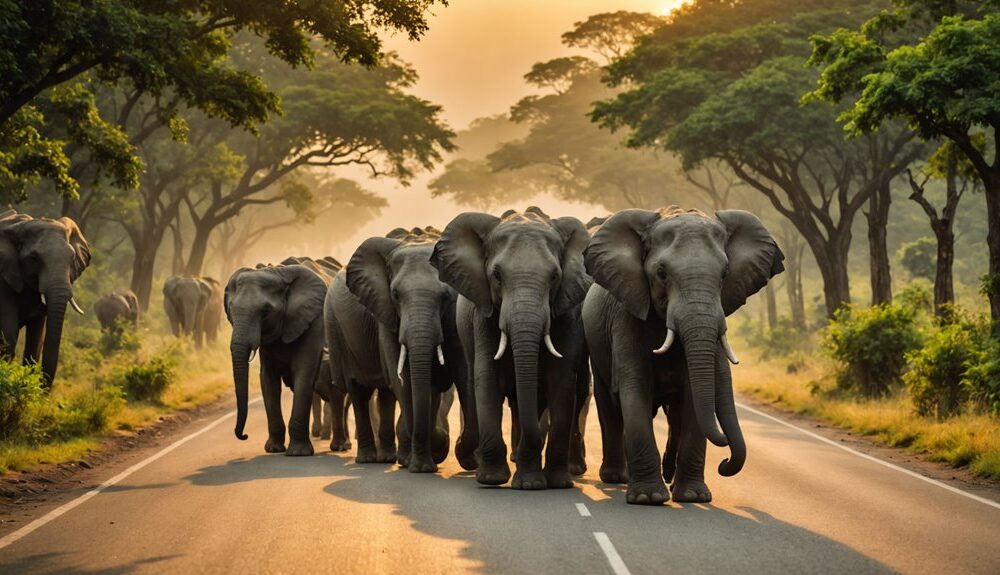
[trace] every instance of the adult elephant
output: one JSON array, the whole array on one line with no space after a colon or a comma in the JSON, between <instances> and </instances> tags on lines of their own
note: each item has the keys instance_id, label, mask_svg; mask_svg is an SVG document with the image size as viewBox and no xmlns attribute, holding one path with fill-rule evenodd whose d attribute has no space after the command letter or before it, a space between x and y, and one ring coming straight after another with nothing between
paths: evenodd
<instances>
[{"instance_id":1,"label":"adult elephant","mask_svg":"<svg viewBox=\"0 0 1000 575\"><path fill-rule=\"evenodd\" d=\"M237 402L236 437L242 440L248 439L244 432L248 406L248 372L251 355L260 350L260 382L268 424L268 438L265 444L265 452L299 456L312 455L314 451L309 436L309 413L323 351L322 307L327 285L322 278L306 266L296 264L265 267L258 269L243 268L233 273L225 289L225 312L233 328L230 345ZM281 409L281 387L282 381L294 391L292 411L288 425L289 445L285 446L286 429Z\"/></svg>"},{"instance_id":2,"label":"adult elephant","mask_svg":"<svg viewBox=\"0 0 1000 575\"><path fill-rule=\"evenodd\" d=\"M223 302L223 289L219 281L209 277L196 277L172 276L163 286L164 308L170 322L172 333L176 336L184 335L192 337L199 348L205 340L211 343L215 341L220 327Z\"/></svg>"},{"instance_id":3,"label":"adult elephant","mask_svg":"<svg viewBox=\"0 0 1000 575\"><path fill-rule=\"evenodd\" d=\"M348 428L348 410L350 406L348 394L339 380L335 383L333 373L333 367L327 352L323 352L321 362L314 385L314 396L312 405L313 425L312 431L313 436L331 440L330 451L339 452L350 450L352 445Z\"/></svg>"},{"instance_id":4,"label":"adult elephant","mask_svg":"<svg viewBox=\"0 0 1000 575\"><path fill-rule=\"evenodd\" d=\"M696 211L685 211L673 206L657 211L625 210L609 218L594 235L585 255L586 265L595 282L586 297L583 313L594 376L604 452L600 475L605 483L628 482L627 503L658 504L669 499L664 480L671 483L671 496L678 502L711 501L711 493L704 481L706 438L717 446L730 446L730 456L718 468L723 477L737 474L745 463L746 449L735 408L729 362L737 361L726 339L726 319L783 269L783 253L755 215L739 210L718 211L713 218ZM671 430L666 459L659 459L651 420L660 406L667 412Z\"/></svg>"},{"instance_id":5,"label":"adult elephant","mask_svg":"<svg viewBox=\"0 0 1000 575\"><path fill-rule=\"evenodd\" d=\"M12 359L21 328L26 329L23 359L26 364L40 361L46 386L52 386L57 370L61 337L67 306L82 314L82 310L73 298L72 285L89 265L91 258L89 245L75 222L67 217L57 219L37 218L11 211L0 214L0 358Z\"/></svg>"},{"instance_id":6,"label":"adult elephant","mask_svg":"<svg viewBox=\"0 0 1000 575\"><path fill-rule=\"evenodd\" d=\"M591 282L583 266L583 252L589 237L582 223L573 217L551 218L534 206L523 213L508 211L500 217L472 212L459 215L448 224L434 250L432 263L439 271L439 277L461 294L457 307L458 326L474 386L479 426L481 459L476 481L495 486L511 480L501 428L503 402L506 397L521 432L515 455L516 469L511 485L516 489L568 488L574 485L567 461L577 388L581 381L580 372L587 369L580 305ZM547 407L550 419L544 469L542 465L543 436L538 419Z\"/></svg>"},{"instance_id":7,"label":"adult elephant","mask_svg":"<svg viewBox=\"0 0 1000 575\"><path fill-rule=\"evenodd\" d=\"M137 296L130 290L124 289L112 292L101 297L94 305L94 310L103 330L108 331L117 329L121 322L127 322L133 326L137 325L139 314L139 306Z\"/></svg>"},{"instance_id":8,"label":"adult elephant","mask_svg":"<svg viewBox=\"0 0 1000 575\"><path fill-rule=\"evenodd\" d=\"M397 460L412 472L435 472L448 453L450 441L446 411L441 409L441 396L454 386L458 393L463 419L463 432L456 444L456 456L463 469L471 470L477 467L474 453L478 443L478 427L473 395L468 383L466 362L456 328L455 311L457 293L438 278L437 270L431 266L430 257L441 233L431 228L416 228L388 237L373 237L366 240L357 248L346 270L348 288L378 321L379 343L389 348L380 350L381 358L396 359L396 375L401 382L400 402L403 413Z\"/></svg>"}]
</instances>

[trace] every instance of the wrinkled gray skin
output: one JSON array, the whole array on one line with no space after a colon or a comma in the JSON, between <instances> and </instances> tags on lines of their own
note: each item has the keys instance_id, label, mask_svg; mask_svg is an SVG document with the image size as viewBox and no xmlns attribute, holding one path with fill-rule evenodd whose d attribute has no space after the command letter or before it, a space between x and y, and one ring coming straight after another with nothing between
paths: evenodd
<instances>
[{"instance_id":1,"label":"wrinkled gray skin","mask_svg":"<svg viewBox=\"0 0 1000 575\"><path fill-rule=\"evenodd\" d=\"M373 237L366 240L357 248L347 268L347 286L378 321L379 343L390 347L381 351L381 356L395 361L394 376L401 378L401 393L399 397L403 414L399 431L398 462L414 473L434 472L447 455L450 443L447 416L440 408L442 394L455 386L462 407L463 431L456 444L456 457L464 469L471 470L477 467L474 452L478 443L478 427L472 392L469 386L465 360L455 323L456 292L438 279L437 271L429 262L438 235L416 228L397 237ZM401 365L399 359L404 347L407 354Z\"/></svg>"},{"instance_id":2,"label":"wrinkled gray skin","mask_svg":"<svg viewBox=\"0 0 1000 575\"><path fill-rule=\"evenodd\" d=\"M46 386L51 386L57 371L61 335L67 306L73 306L76 311L83 313L73 298L72 286L89 264L91 257L89 245L74 221L66 217L55 220L45 218L37 219L8 210L0 215L0 358L12 359L21 328L25 328L24 364L36 363L41 359L42 372Z\"/></svg>"},{"instance_id":3,"label":"wrinkled gray skin","mask_svg":"<svg viewBox=\"0 0 1000 575\"><path fill-rule=\"evenodd\" d=\"M127 322L133 326L137 325L139 314L138 298L131 290L125 289L115 291L101 297L94 305L94 310L103 330L108 331L116 329L120 322Z\"/></svg>"},{"instance_id":4,"label":"wrinkled gray skin","mask_svg":"<svg viewBox=\"0 0 1000 575\"><path fill-rule=\"evenodd\" d=\"M442 280L461 293L457 308L459 331L473 377L480 436L481 463L477 471L477 482L495 486L511 480L501 428L503 400L507 399L521 431L515 457L516 469L511 484L514 489L568 488L574 484L567 464L571 430L576 412L576 398L581 370L586 370L586 353L579 308L590 282L583 265L582 253L589 236L580 221L569 217L551 219L535 207L522 214L509 211L501 218L481 213L463 213L450 222L436 245L432 261ZM542 465L543 435L539 419L546 408L550 419L544 469ZM557 358L542 341L547 335L562 358ZM505 349L501 347L502 338L507 340Z\"/></svg>"},{"instance_id":5,"label":"wrinkled gray skin","mask_svg":"<svg viewBox=\"0 0 1000 575\"><path fill-rule=\"evenodd\" d=\"M314 395L312 405L312 414L313 418L312 435L324 439L331 439L330 450L336 452L351 450L352 446L347 422L348 418L349 398L345 388L333 385L333 375L328 353L324 352L314 385Z\"/></svg>"},{"instance_id":6,"label":"wrinkled gray skin","mask_svg":"<svg viewBox=\"0 0 1000 575\"><path fill-rule=\"evenodd\" d=\"M210 343L216 340L221 321L223 302L223 288L216 279L208 277L191 277L173 276L163 286L164 308L170 322L172 333L176 336L184 335L192 337L199 348L206 339Z\"/></svg>"},{"instance_id":7,"label":"wrinkled gray skin","mask_svg":"<svg viewBox=\"0 0 1000 575\"><path fill-rule=\"evenodd\" d=\"M314 451L309 436L309 413L323 352L322 305L327 287L325 280L304 265L283 265L258 269L242 268L232 275L225 289L225 312L233 328L230 346L237 402L237 419L235 434L241 440L248 439L244 432L248 406L248 372L251 353L260 350L260 382L268 424L268 438L264 446L266 452L298 456L312 455ZM289 445L285 446L286 428L281 410L281 385L283 381L294 393L292 411L288 424Z\"/></svg>"},{"instance_id":8,"label":"wrinkled gray skin","mask_svg":"<svg viewBox=\"0 0 1000 575\"><path fill-rule=\"evenodd\" d=\"M396 432L394 428L396 396L403 394L395 373L395 363L399 357L385 357L382 351L398 347L398 343L390 341L380 344L378 323L361 302L348 288L346 274L342 272L336 276L327 291L323 311L326 340L329 351L335 386L342 386L349 394L355 417L357 448L355 462L360 463L391 463L396 461ZM373 411L373 406L377 406L377 416ZM377 396L377 403L371 400Z\"/></svg>"},{"instance_id":9,"label":"wrinkled gray skin","mask_svg":"<svg viewBox=\"0 0 1000 575\"><path fill-rule=\"evenodd\" d=\"M659 504L669 499L664 481L672 482L670 496L678 502L708 502L712 496L704 480L706 438L719 446L730 446L730 456L718 468L723 477L737 474L745 462L746 448L735 410L726 339L726 318L783 269L781 251L758 219L747 211L718 211L715 218L670 207L662 211L625 210L609 218L594 235L586 253L586 265L596 284L588 292L583 311L604 449L600 478L606 483L628 483L626 502L638 504ZM660 407L668 414L670 437L664 458L660 461L651 420ZM668 330L675 335L669 347Z\"/></svg>"}]
</instances>

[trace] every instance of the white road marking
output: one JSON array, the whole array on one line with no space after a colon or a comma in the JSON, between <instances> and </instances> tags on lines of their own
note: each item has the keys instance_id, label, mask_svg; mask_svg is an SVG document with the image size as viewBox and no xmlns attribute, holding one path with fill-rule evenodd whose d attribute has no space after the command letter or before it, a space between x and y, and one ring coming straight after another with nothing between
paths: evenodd
<instances>
[{"instance_id":1,"label":"white road marking","mask_svg":"<svg viewBox=\"0 0 1000 575\"><path fill-rule=\"evenodd\" d=\"M617 575L630 575L630 572L608 537L606 533L602 532L593 532L594 536L609 562L613 572Z\"/></svg>"},{"instance_id":2,"label":"white road marking","mask_svg":"<svg viewBox=\"0 0 1000 575\"><path fill-rule=\"evenodd\" d=\"M591 517L591 513L584 503L575 503L576 507L579 513L583 517Z\"/></svg>"},{"instance_id":3,"label":"white road marking","mask_svg":"<svg viewBox=\"0 0 1000 575\"><path fill-rule=\"evenodd\" d=\"M866 454L782 420L767 413L737 402L736 405L740 408L778 423L786 427L793 429L820 441L841 449L857 456L936 486L951 492L1000 510L1000 503L968 492L880 459Z\"/></svg>"},{"instance_id":4,"label":"white road marking","mask_svg":"<svg viewBox=\"0 0 1000 575\"><path fill-rule=\"evenodd\" d=\"M89 491L53 510L18 530L0 539L0 549L7 547L69 511L77 507L106 489L120 482L135 472L145 467L166 455L184 444L216 427L237 412L233 411L217 419L203 428L171 444L155 454L134 465ZM259 397L249 402L251 404L259 402L263 398Z\"/></svg>"}]
</instances>

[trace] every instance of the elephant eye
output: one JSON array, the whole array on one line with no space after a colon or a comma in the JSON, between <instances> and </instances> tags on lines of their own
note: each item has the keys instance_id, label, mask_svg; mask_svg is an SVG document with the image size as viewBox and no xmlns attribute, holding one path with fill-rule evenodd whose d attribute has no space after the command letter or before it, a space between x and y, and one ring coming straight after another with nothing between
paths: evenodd
<instances>
[{"instance_id":1,"label":"elephant eye","mask_svg":"<svg viewBox=\"0 0 1000 575\"><path fill-rule=\"evenodd\" d=\"M661 267L659 267L656 272L656 274L659 280L664 281L668 280L667 279L667 273L665 268Z\"/></svg>"},{"instance_id":2,"label":"elephant eye","mask_svg":"<svg viewBox=\"0 0 1000 575\"><path fill-rule=\"evenodd\" d=\"M397 288L392 288L391 293L393 299L397 299L397 301L399 297L399 293Z\"/></svg>"},{"instance_id":3,"label":"elephant eye","mask_svg":"<svg viewBox=\"0 0 1000 575\"><path fill-rule=\"evenodd\" d=\"M494 267L492 275L498 281L500 281L501 277L501 271L499 267L497 266L498 267Z\"/></svg>"}]
</instances>

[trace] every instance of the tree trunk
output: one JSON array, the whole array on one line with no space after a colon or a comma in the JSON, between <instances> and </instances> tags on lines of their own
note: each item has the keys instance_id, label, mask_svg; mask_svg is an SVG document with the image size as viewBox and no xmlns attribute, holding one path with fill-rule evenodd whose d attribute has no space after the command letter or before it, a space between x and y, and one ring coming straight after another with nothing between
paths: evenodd
<instances>
[{"instance_id":1,"label":"tree trunk","mask_svg":"<svg viewBox=\"0 0 1000 575\"><path fill-rule=\"evenodd\" d=\"M995 170L991 177L983 181L985 193L987 209L987 243L989 251L989 273L984 286L989 302L994 335L1000 336L1000 170Z\"/></svg>"},{"instance_id":2,"label":"tree trunk","mask_svg":"<svg viewBox=\"0 0 1000 575\"><path fill-rule=\"evenodd\" d=\"M767 325L770 330L774 330L777 326L778 322L776 296L775 297L774 287L767 285L764 290L766 305Z\"/></svg>"},{"instance_id":3,"label":"tree trunk","mask_svg":"<svg viewBox=\"0 0 1000 575\"><path fill-rule=\"evenodd\" d=\"M195 230L195 235L192 242L187 263L185 269L186 274L192 276L197 276L201 275L208 249L208 245L214 226L211 220L206 219L196 223Z\"/></svg>"},{"instance_id":4,"label":"tree trunk","mask_svg":"<svg viewBox=\"0 0 1000 575\"><path fill-rule=\"evenodd\" d=\"M871 305L887 304L892 302L891 272L886 237L891 199L890 186L888 181L881 184L869 198L869 210L866 214L868 225L868 234L872 298Z\"/></svg>"},{"instance_id":5,"label":"tree trunk","mask_svg":"<svg viewBox=\"0 0 1000 575\"><path fill-rule=\"evenodd\" d=\"M791 312L792 323L797 330L807 330L804 296L802 284L802 258L805 244L800 241L797 245L793 245L792 249L787 252L785 264L786 270L786 286Z\"/></svg>"},{"instance_id":6,"label":"tree trunk","mask_svg":"<svg viewBox=\"0 0 1000 575\"><path fill-rule=\"evenodd\" d=\"M954 246L954 236L950 220L944 220L934 230L937 242L937 255L934 285L934 297L935 315L942 318L947 314L947 305L955 301L953 278Z\"/></svg>"},{"instance_id":7,"label":"tree trunk","mask_svg":"<svg viewBox=\"0 0 1000 575\"><path fill-rule=\"evenodd\" d=\"M154 275L154 266L159 244L154 238L144 238L138 245L134 245L134 250L131 282L130 287L137 297L143 312L148 310L152 292L152 286Z\"/></svg>"}]
</instances>

